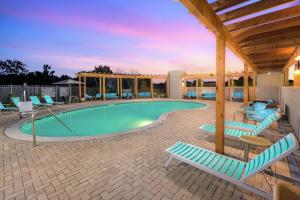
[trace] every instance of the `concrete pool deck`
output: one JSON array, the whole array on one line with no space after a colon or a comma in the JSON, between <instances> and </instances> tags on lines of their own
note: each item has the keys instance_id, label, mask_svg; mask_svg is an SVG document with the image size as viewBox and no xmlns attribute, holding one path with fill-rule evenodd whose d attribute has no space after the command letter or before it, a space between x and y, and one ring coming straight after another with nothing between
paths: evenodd
<instances>
[{"instance_id":1,"label":"concrete pool deck","mask_svg":"<svg viewBox=\"0 0 300 200\"><path fill-rule=\"evenodd\" d=\"M198 126L204 123L210 123L214 121L215 107L215 101L199 101L210 105L207 109L182 111L169 114L165 121L159 125L133 133L110 138L105 138L83 141L69 141L41 143L33 149L31 142L11 139L3 134L4 128L18 120L18 114L5 115L0 117L0 153L2 160L0 167L0 199L137 199L257 199L262 199L256 195L227 182L188 165L182 164L176 161L172 162L168 171L163 167L168 157L164 150L179 140L214 150L214 144L211 138L199 131ZM243 159L243 151L240 144L226 140L225 154ZM72 105L58 106L52 109L56 112L103 103L98 101ZM241 107L240 103L226 102L226 119L232 119L234 111ZM286 162L277 162L275 171L286 175L290 175L288 166ZM250 181L256 186L262 188L269 188L261 175L257 175ZM276 131L268 131L267 136L274 138L281 137ZM250 158L262 149L258 148L251 151ZM266 177L269 181L274 182L274 178ZM46 113L41 112L41 116Z\"/></svg>"}]
</instances>

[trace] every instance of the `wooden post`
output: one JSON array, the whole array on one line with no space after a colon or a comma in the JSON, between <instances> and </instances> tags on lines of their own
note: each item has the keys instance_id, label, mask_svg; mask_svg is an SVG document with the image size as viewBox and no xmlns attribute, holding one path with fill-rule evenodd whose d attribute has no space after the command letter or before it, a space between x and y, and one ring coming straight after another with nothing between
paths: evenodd
<instances>
[{"instance_id":1,"label":"wooden post","mask_svg":"<svg viewBox=\"0 0 300 200\"><path fill-rule=\"evenodd\" d=\"M246 64L244 64L244 106L248 106L249 96L249 86L248 81L249 83L248 76L248 65Z\"/></svg>"},{"instance_id":2,"label":"wooden post","mask_svg":"<svg viewBox=\"0 0 300 200\"><path fill-rule=\"evenodd\" d=\"M86 96L86 76L84 76L84 99Z\"/></svg>"},{"instance_id":3,"label":"wooden post","mask_svg":"<svg viewBox=\"0 0 300 200\"><path fill-rule=\"evenodd\" d=\"M122 100L123 90L123 85L122 87L123 83L122 78L120 78L120 97Z\"/></svg>"},{"instance_id":4,"label":"wooden post","mask_svg":"<svg viewBox=\"0 0 300 200\"><path fill-rule=\"evenodd\" d=\"M138 80L136 77L134 80L134 90L135 98L138 98Z\"/></svg>"},{"instance_id":5,"label":"wooden post","mask_svg":"<svg viewBox=\"0 0 300 200\"><path fill-rule=\"evenodd\" d=\"M105 98L106 94L106 90L105 77L103 77L103 101L105 101L106 97Z\"/></svg>"},{"instance_id":6,"label":"wooden post","mask_svg":"<svg viewBox=\"0 0 300 200\"><path fill-rule=\"evenodd\" d=\"M101 99L102 90L101 92L102 84L101 77L99 77L99 90L100 97Z\"/></svg>"},{"instance_id":7,"label":"wooden post","mask_svg":"<svg viewBox=\"0 0 300 200\"><path fill-rule=\"evenodd\" d=\"M227 83L228 95L228 100L231 101L231 77L228 77Z\"/></svg>"},{"instance_id":8,"label":"wooden post","mask_svg":"<svg viewBox=\"0 0 300 200\"><path fill-rule=\"evenodd\" d=\"M284 70L284 86L289 86L288 78L289 74L289 69L288 68Z\"/></svg>"},{"instance_id":9,"label":"wooden post","mask_svg":"<svg viewBox=\"0 0 300 200\"><path fill-rule=\"evenodd\" d=\"M224 35L217 35L216 38L216 130L215 141L216 145L215 146L215 150L217 153L224 154L224 127L225 105L225 40Z\"/></svg>"},{"instance_id":10,"label":"wooden post","mask_svg":"<svg viewBox=\"0 0 300 200\"><path fill-rule=\"evenodd\" d=\"M117 94L120 95L120 85L119 78L117 78Z\"/></svg>"},{"instance_id":11,"label":"wooden post","mask_svg":"<svg viewBox=\"0 0 300 200\"><path fill-rule=\"evenodd\" d=\"M252 101L255 101L256 99L256 75L254 75L253 78L252 93Z\"/></svg>"},{"instance_id":12,"label":"wooden post","mask_svg":"<svg viewBox=\"0 0 300 200\"><path fill-rule=\"evenodd\" d=\"M81 102L82 97L81 84L81 76L77 77L79 78L79 101ZM57 94L56 95L57 97Z\"/></svg>"},{"instance_id":13,"label":"wooden post","mask_svg":"<svg viewBox=\"0 0 300 200\"><path fill-rule=\"evenodd\" d=\"M166 93L168 98L170 98L170 74L168 74L166 82Z\"/></svg>"},{"instance_id":14,"label":"wooden post","mask_svg":"<svg viewBox=\"0 0 300 200\"><path fill-rule=\"evenodd\" d=\"M151 77L150 82L151 96L153 99L154 95L153 90L154 92L153 85L153 79Z\"/></svg>"},{"instance_id":15,"label":"wooden post","mask_svg":"<svg viewBox=\"0 0 300 200\"><path fill-rule=\"evenodd\" d=\"M196 79L196 90L195 88L196 92L196 99L198 99L198 81L200 80Z\"/></svg>"}]
</instances>

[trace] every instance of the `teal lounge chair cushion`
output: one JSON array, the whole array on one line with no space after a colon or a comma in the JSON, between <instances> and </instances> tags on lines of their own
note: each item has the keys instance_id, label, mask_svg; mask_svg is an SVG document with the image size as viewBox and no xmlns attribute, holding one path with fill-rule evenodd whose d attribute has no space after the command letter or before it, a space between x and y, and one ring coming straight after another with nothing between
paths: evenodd
<instances>
[{"instance_id":1,"label":"teal lounge chair cushion","mask_svg":"<svg viewBox=\"0 0 300 200\"><path fill-rule=\"evenodd\" d=\"M253 109L255 111L261 111L266 109L267 105L266 103L256 102L255 104L254 102Z\"/></svg>"},{"instance_id":2,"label":"teal lounge chair cushion","mask_svg":"<svg viewBox=\"0 0 300 200\"><path fill-rule=\"evenodd\" d=\"M13 104L17 107L20 106L18 105L20 101L20 97L10 97L11 100Z\"/></svg>"},{"instance_id":3,"label":"teal lounge chair cushion","mask_svg":"<svg viewBox=\"0 0 300 200\"><path fill-rule=\"evenodd\" d=\"M294 151L298 148L298 144L295 138L292 134L288 134L288 135L281 139L277 142L261 153L257 155L254 159L246 163L242 161L220 154L214 152L203 148L182 142L178 142L165 150L168 152L175 158L192 165L207 172L215 175L229 181L234 180L240 180L243 182L250 177L262 171L272 164L278 160L283 158Z\"/></svg>"},{"instance_id":4,"label":"teal lounge chair cushion","mask_svg":"<svg viewBox=\"0 0 300 200\"><path fill-rule=\"evenodd\" d=\"M285 154L292 149L297 148L297 143L293 135L291 134L288 135L281 139L270 147L258 155L253 159L246 164L244 175L246 177L254 174L260 171L266 166L273 162L276 159L283 156Z\"/></svg>"},{"instance_id":5,"label":"teal lounge chair cushion","mask_svg":"<svg viewBox=\"0 0 300 200\"><path fill-rule=\"evenodd\" d=\"M2 104L2 102L0 102L0 110L3 111L10 111L18 109L15 107L7 107Z\"/></svg>"},{"instance_id":6,"label":"teal lounge chair cushion","mask_svg":"<svg viewBox=\"0 0 300 200\"><path fill-rule=\"evenodd\" d=\"M185 161L194 165L204 167L215 173L221 174L232 178L236 180L240 180L242 176L245 167L245 163L236 159L223 155L214 152L203 148L181 142L177 142L177 143L170 147L166 151L180 158L185 160Z\"/></svg>"},{"instance_id":7,"label":"teal lounge chair cushion","mask_svg":"<svg viewBox=\"0 0 300 200\"><path fill-rule=\"evenodd\" d=\"M225 121L225 126L228 127L236 128L245 129L252 130L252 131L256 129L258 127L254 124L246 123L242 122L230 121Z\"/></svg>"}]
</instances>

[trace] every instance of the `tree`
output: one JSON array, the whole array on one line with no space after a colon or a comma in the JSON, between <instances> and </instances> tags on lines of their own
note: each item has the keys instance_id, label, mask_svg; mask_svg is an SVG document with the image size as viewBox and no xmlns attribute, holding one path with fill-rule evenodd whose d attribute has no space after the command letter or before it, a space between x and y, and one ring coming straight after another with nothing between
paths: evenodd
<instances>
[{"instance_id":1,"label":"tree","mask_svg":"<svg viewBox=\"0 0 300 200\"><path fill-rule=\"evenodd\" d=\"M0 74L3 75L8 75L12 74L17 75L27 74L28 72L26 64L23 63L17 60L6 60L4 61L0 60Z\"/></svg>"},{"instance_id":2,"label":"tree","mask_svg":"<svg viewBox=\"0 0 300 200\"><path fill-rule=\"evenodd\" d=\"M108 74L113 74L113 72L110 68L110 66L102 65L98 65L100 66L95 66L93 71L91 71L95 73Z\"/></svg>"}]
</instances>

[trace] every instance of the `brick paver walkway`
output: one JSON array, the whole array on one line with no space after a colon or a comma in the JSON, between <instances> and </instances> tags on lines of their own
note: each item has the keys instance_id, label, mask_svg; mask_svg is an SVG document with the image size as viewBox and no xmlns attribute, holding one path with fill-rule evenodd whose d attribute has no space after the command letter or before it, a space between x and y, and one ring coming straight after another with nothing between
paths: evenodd
<instances>
[{"instance_id":1,"label":"brick paver walkway","mask_svg":"<svg viewBox=\"0 0 300 200\"><path fill-rule=\"evenodd\" d=\"M13 140L1 134L0 138L0 199L110 199L114 200L119 199L131 200L140 199L164 200L171 199L260 199L258 196L188 165L174 161L167 171L163 166L168 157L164 150L179 140L187 142L207 148L214 149L213 143L196 128L201 124L214 121L214 103L210 102L211 106L204 110L183 111L171 114L164 123L156 127L136 133L117 137L90 141L49 143L45 143L33 148L31 143ZM238 108L241 104L227 103L226 108L226 118L232 119L232 112ZM243 151L239 148L234 148L227 146L226 153L241 158ZM0 118L4 125L0 126L0 130L2 134L6 121L11 121L12 115ZM265 187L261 177L256 178L252 181ZM287 170L286 165L282 164L279 169ZM58 107L56 111L62 109Z\"/></svg>"}]
</instances>

